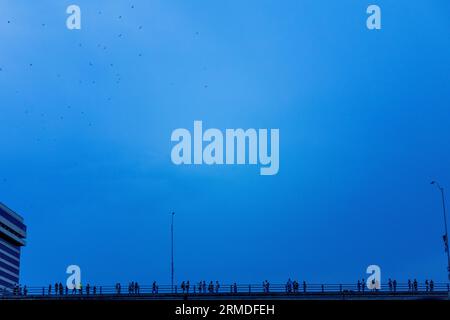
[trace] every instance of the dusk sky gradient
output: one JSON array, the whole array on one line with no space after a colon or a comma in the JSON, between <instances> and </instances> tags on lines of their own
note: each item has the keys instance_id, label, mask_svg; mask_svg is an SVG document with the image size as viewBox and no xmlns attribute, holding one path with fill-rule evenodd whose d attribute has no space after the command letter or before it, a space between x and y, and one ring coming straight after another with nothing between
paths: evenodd
<instances>
[{"instance_id":1,"label":"dusk sky gradient","mask_svg":"<svg viewBox=\"0 0 450 320\"><path fill-rule=\"evenodd\" d=\"M105 1L50 1L0 0L0 201L23 216L28 227L27 245L22 251L21 282L30 286L66 281L65 268L72 263L81 266L83 283L104 285L130 281L170 283L170 213L175 210L175 280L218 280L225 283L283 282L290 278L317 283L353 283L364 277L368 264L380 265L384 282L389 278L446 281L446 258L442 241L443 221L439 190L429 182L437 179L446 189L450 204L450 2L446 0L390 1L386 0L182 1ZM280 170L276 176L260 176L258 166L175 166L170 159L172 131L180 127L192 130L194 120L202 120L205 128L280 128ZM366 9L372 3L382 7L382 30L371 31L366 28ZM66 29L66 9L71 3L81 6L82 30Z\"/></svg>"}]
</instances>

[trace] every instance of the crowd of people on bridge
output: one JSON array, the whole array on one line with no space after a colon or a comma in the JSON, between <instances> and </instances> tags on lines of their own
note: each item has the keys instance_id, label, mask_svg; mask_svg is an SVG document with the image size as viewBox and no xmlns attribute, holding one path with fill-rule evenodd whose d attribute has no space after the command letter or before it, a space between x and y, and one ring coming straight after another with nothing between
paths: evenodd
<instances>
[{"instance_id":1,"label":"crowd of people on bridge","mask_svg":"<svg viewBox=\"0 0 450 320\"><path fill-rule=\"evenodd\" d=\"M409 278L408 281L408 291L413 292L417 292L418 290L418 282L415 278L412 282ZM434 290L434 284L433 280L427 280L429 279L425 280L425 291L428 292L433 292Z\"/></svg>"},{"instance_id":2,"label":"crowd of people on bridge","mask_svg":"<svg viewBox=\"0 0 450 320\"><path fill-rule=\"evenodd\" d=\"M285 286L285 291L288 293L298 293L299 291L299 282L296 280L293 281L289 278ZM302 288L303 292L307 292L307 286L306 281L303 281L302 286Z\"/></svg>"},{"instance_id":3,"label":"crowd of people on bridge","mask_svg":"<svg viewBox=\"0 0 450 320\"><path fill-rule=\"evenodd\" d=\"M218 293L220 288L220 286L219 281L210 281L208 285L207 286L206 281L202 280L204 281L199 281L197 285L194 285L192 289L194 293ZM180 284L181 292L184 293L189 294L191 287L190 281L188 280L186 281L182 281L181 286Z\"/></svg>"},{"instance_id":4,"label":"crowd of people on bridge","mask_svg":"<svg viewBox=\"0 0 450 320\"><path fill-rule=\"evenodd\" d=\"M84 287L81 282L78 286L74 286L71 290L67 285L63 286L61 282L59 283L55 283L53 287L50 283L47 290L47 295L69 295L69 293L74 294L80 294L80 295L84 294L88 295L92 294L96 295L97 294L103 294L103 287L91 286L89 283ZM42 295L46 295L45 289L46 288L42 288Z\"/></svg>"},{"instance_id":5,"label":"crowd of people on bridge","mask_svg":"<svg viewBox=\"0 0 450 320\"><path fill-rule=\"evenodd\" d=\"M13 295L22 295L27 296L28 294L28 289L26 285L22 287L21 285L15 284L13 288Z\"/></svg>"},{"instance_id":6,"label":"crowd of people on bridge","mask_svg":"<svg viewBox=\"0 0 450 320\"><path fill-rule=\"evenodd\" d=\"M82 295L113 294L120 295L128 293L128 295L141 295L141 286L137 281L133 281L128 284L128 288L126 292L122 292L122 285L117 282L114 288L110 287L105 290L102 286L92 286L88 283L85 287L80 283L72 288L65 286L61 283L50 284L47 288L42 287L41 295ZM238 286L235 282L229 286L225 286L222 290L219 281L209 281L209 283L203 280L193 285L188 281L182 281L179 286L166 286L164 293L201 294L238 293ZM288 294L294 294L298 293L335 291L346 292L354 292L354 285L307 285L305 280L301 284L296 280L291 280L290 277L284 285L284 292ZM433 280L425 280L420 286L417 279L411 280L411 279L399 286L397 281L389 278L386 285L382 287L374 287L373 291L394 292L412 292L410 293L421 292L432 293L435 289L435 284ZM261 286L241 285L239 291L242 292L261 292L261 287L263 293L280 292L283 286L277 285L272 287L268 280L264 280ZM34 295L39 294L38 288L33 288L32 293L27 286L22 286L17 284L10 290L8 290L9 294L21 296ZM159 286L155 280L152 285L144 289L144 293L158 294L160 290ZM364 279L357 281L356 286L357 293L365 293L368 287ZM449 285L447 283L447 291L450 291ZM7 293L5 288L3 294Z\"/></svg>"},{"instance_id":7,"label":"crowd of people on bridge","mask_svg":"<svg viewBox=\"0 0 450 320\"><path fill-rule=\"evenodd\" d=\"M408 279L407 285L408 287L408 292L418 292L419 290L419 283L416 278L415 280ZM396 279L392 280L390 277L388 280L387 288L389 292L397 292L397 287L398 285ZM433 280L429 280L427 279L424 283L425 292L433 292L434 290L435 285ZM358 280L357 284L357 288L358 292L364 292L366 287L364 279L361 280L363 281Z\"/></svg>"}]
</instances>

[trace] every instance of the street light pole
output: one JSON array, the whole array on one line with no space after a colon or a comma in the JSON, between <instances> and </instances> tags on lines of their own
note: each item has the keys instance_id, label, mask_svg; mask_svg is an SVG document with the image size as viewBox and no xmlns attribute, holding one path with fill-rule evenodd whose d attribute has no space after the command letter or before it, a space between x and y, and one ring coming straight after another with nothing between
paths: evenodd
<instances>
[{"instance_id":1,"label":"street light pole","mask_svg":"<svg viewBox=\"0 0 450 320\"><path fill-rule=\"evenodd\" d=\"M174 291L174 214L176 213L172 212L171 229L171 286L172 294Z\"/></svg>"},{"instance_id":2,"label":"street light pole","mask_svg":"<svg viewBox=\"0 0 450 320\"><path fill-rule=\"evenodd\" d=\"M443 210L444 219L445 233L443 237L445 249L445 251L447 255L447 268L448 278L450 281L450 255L448 243L448 232L447 225L446 208L445 201L444 188L440 186L439 182L433 181L430 183L433 184L437 186L441 193Z\"/></svg>"}]
</instances>

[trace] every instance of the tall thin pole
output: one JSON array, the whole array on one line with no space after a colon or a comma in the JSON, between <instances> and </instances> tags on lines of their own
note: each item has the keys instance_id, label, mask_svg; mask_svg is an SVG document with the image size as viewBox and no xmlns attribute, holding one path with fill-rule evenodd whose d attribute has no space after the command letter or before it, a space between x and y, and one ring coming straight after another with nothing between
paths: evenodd
<instances>
[{"instance_id":1,"label":"tall thin pole","mask_svg":"<svg viewBox=\"0 0 450 320\"><path fill-rule=\"evenodd\" d=\"M448 243L448 232L447 225L446 208L445 201L444 188L440 186L441 185L437 182L433 181L432 184L436 184L436 185L439 189L441 193L443 210L444 220L445 233L443 237L445 249L445 251L447 255L447 268L448 278L450 281L450 255Z\"/></svg>"},{"instance_id":2,"label":"tall thin pole","mask_svg":"<svg viewBox=\"0 0 450 320\"><path fill-rule=\"evenodd\" d=\"M447 223L446 210L445 201L444 188L440 187L440 188L442 199L443 210L444 218L445 231L444 240L445 250L447 254L447 259L448 265L447 263L448 278L450 281L450 256L448 244L448 234Z\"/></svg>"},{"instance_id":3,"label":"tall thin pole","mask_svg":"<svg viewBox=\"0 0 450 320\"><path fill-rule=\"evenodd\" d=\"M176 213L172 212L171 229L171 284L172 294L174 291L174 214Z\"/></svg>"}]
</instances>

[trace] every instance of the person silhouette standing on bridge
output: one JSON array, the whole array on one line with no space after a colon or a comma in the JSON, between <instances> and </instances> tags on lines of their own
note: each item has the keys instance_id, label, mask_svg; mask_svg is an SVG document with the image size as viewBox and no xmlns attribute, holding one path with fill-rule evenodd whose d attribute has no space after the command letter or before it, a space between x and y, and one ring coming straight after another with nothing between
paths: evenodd
<instances>
[{"instance_id":1,"label":"person silhouette standing on bridge","mask_svg":"<svg viewBox=\"0 0 450 320\"><path fill-rule=\"evenodd\" d=\"M373 288L372 291L378 291L377 281L376 283L375 279L372 279L371 282L371 287Z\"/></svg>"},{"instance_id":2,"label":"person silhouette standing on bridge","mask_svg":"<svg viewBox=\"0 0 450 320\"><path fill-rule=\"evenodd\" d=\"M307 290L307 286L306 281L303 281L303 291L305 294Z\"/></svg>"},{"instance_id":3,"label":"person silhouette standing on bridge","mask_svg":"<svg viewBox=\"0 0 450 320\"><path fill-rule=\"evenodd\" d=\"M185 281L182 281L181 285L182 293L186 292L185 291L186 286L185 285Z\"/></svg>"},{"instance_id":4,"label":"person silhouette standing on bridge","mask_svg":"<svg viewBox=\"0 0 450 320\"><path fill-rule=\"evenodd\" d=\"M412 291L412 283L410 279L408 279L408 291Z\"/></svg>"},{"instance_id":5,"label":"person silhouette standing on bridge","mask_svg":"<svg viewBox=\"0 0 450 320\"><path fill-rule=\"evenodd\" d=\"M286 292L289 293L291 292L292 282L290 278L289 278L286 284Z\"/></svg>"},{"instance_id":6,"label":"person silhouette standing on bridge","mask_svg":"<svg viewBox=\"0 0 450 320\"><path fill-rule=\"evenodd\" d=\"M389 278L388 283L389 291L392 292L392 289L393 287L391 278Z\"/></svg>"},{"instance_id":7,"label":"person silhouette standing on bridge","mask_svg":"<svg viewBox=\"0 0 450 320\"><path fill-rule=\"evenodd\" d=\"M213 293L214 291L214 286L213 281L210 281L209 285L208 286L208 291L209 293Z\"/></svg>"},{"instance_id":8,"label":"person silhouette standing on bridge","mask_svg":"<svg viewBox=\"0 0 450 320\"><path fill-rule=\"evenodd\" d=\"M434 288L434 284L433 280L430 280L430 292L433 292Z\"/></svg>"},{"instance_id":9,"label":"person silhouette standing on bridge","mask_svg":"<svg viewBox=\"0 0 450 320\"><path fill-rule=\"evenodd\" d=\"M415 278L413 283L414 289L414 291L417 292L418 290L418 283L416 279Z\"/></svg>"},{"instance_id":10,"label":"person silhouette standing on bridge","mask_svg":"<svg viewBox=\"0 0 450 320\"><path fill-rule=\"evenodd\" d=\"M364 277L361 282L362 286L362 293L366 292L365 291L365 287L366 285Z\"/></svg>"},{"instance_id":11,"label":"person silhouette standing on bridge","mask_svg":"<svg viewBox=\"0 0 450 320\"><path fill-rule=\"evenodd\" d=\"M360 292L361 292L361 283L359 279L357 282L357 291Z\"/></svg>"},{"instance_id":12,"label":"person silhouette standing on bridge","mask_svg":"<svg viewBox=\"0 0 450 320\"><path fill-rule=\"evenodd\" d=\"M234 282L233 287L233 292L236 293L237 293L237 286L236 282Z\"/></svg>"},{"instance_id":13,"label":"person silhouette standing on bridge","mask_svg":"<svg viewBox=\"0 0 450 320\"><path fill-rule=\"evenodd\" d=\"M429 291L429 284L428 280L425 280L426 293L427 292Z\"/></svg>"},{"instance_id":14,"label":"person silhouette standing on bridge","mask_svg":"<svg viewBox=\"0 0 450 320\"><path fill-rule=\"evenodd\" d=\"M121 293L121 284L120 283L116 283L116 287L115 285L116 290L116 294L120 295Z\"/></svg>"},{"instance_id":15,"label":"person silhouette standing on bridge","mask_svg":"<svg viewBox=\"0 0 450 320\"><path fill-rule=\"evenodd\" d=\"M216 281L215 288L215 292L218 293L219 291L220 285L218 281Z\"/></svg>"},{"instance_id":16,"label":"person silhouette standing on bridge","mask_svg":"<svg viewBox=\"0 0 450 320\"><path fill-rule=\"evenodd\" d=\"M393 285L393 291L396 292L397 286L397 282L394 278L392 285Z\"/></svg>"},{"instance_id":17,"label":"person silhouette standing on bridge","mask_svg":"<svg viewBox=\"0 0 450 320\"><path fill-rule=\"evenodd\" d=\"M269 293L270 284L269 284L268 280L265 280L264 287L266 293Z\"/></svg>"},{"instance_id":18,"label":"person silhouette standing on bridge","mask_svg":"<svg viewBox=\"0 0 450 320\"><path fill-rule=\"evenodd\" d=\"M298 293L299 291L299 284L297 280L294 280L292 284L292 288L294 293Z\"/></svg>"},{"instance_id":19,"label":"person silhouette standing on bridge","mask_svg":"<svg viewBox=\"0 0 450 320\"><path fill-rule=\"evenodd\" d=\"M186 293L189 294L190 283L189 279L186 283Z\"/></svg>"}]
</instances>

